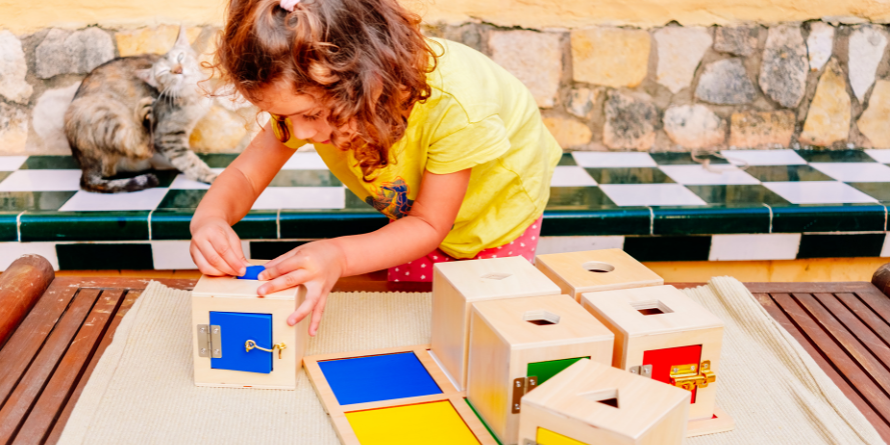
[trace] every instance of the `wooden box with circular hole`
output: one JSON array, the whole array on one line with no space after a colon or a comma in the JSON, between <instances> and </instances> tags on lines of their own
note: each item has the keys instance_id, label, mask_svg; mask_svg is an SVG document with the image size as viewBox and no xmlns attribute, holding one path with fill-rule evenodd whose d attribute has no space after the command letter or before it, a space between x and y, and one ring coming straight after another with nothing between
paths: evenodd
<instances>
[{"instance_id":1,"label":"wooden box with circular hole","mask_svg":"<svg viewBox=\"0 0 890 445\"><path fill-rule=\"evenodd\" d=\"M506 257L491 259L440 263L434 264L433 273L431 343L431 352L433 356L459 390L465 390L470 309L472 302L508 298L560 294L560 288L522 257Z\"/></svg>"},{"instance_id":2,"label":"wooden box with circular hole","mask_svg":"<svg viewBox=\"0 0 890 445\"><path fill-rule=\"evenodd\" d=\"M582 293L663 285L665 280L620 249L604 249L599 250L538 255L536 259L536 267L561 288L562 293L574 296L577 301Z\"/></svg>"},{"instance_id":3,"label":"wooden box with circular hole","mask_svg":"<svg viewBox=\"0 0 890 445\"><path fill-rule=\"evenodd\" d=\"M612 366L686 390L690 409L689 418L694 421L708 421L689 425L689 435L696 435L732 429L732 420L715 408L716 390L721 381L719 368L723 333L723 322L704 307L673 286L656 286L581 294L581 305L615 334L615 345Z\"/></svg>"},{"instance_id":4,"label":"wooden box with circular hole","mask_svg":"<svg viewBox=\"0 0 890 445\"><path fill-rule=\"evenodd\" d=\"M522 399L518 440L518 444L567 445L681 445L686 435L688 409L687 394L682 390L588 360L581 360L548 381Z\"/></svg>"},{"instance_id":5,"label":"wooden box with circular hole","mask_svg":"<svg viewBox=\"0 0 890 445\"><path fill-rule=\"evenodd\" d=\"M467 390L467 398L502 444L517 444L521 397L577 361L586 358L607 366L611 364L614 334L567 295L558 295L495 300L474 303L471 314Z\"/></svg>"}]
</instances>

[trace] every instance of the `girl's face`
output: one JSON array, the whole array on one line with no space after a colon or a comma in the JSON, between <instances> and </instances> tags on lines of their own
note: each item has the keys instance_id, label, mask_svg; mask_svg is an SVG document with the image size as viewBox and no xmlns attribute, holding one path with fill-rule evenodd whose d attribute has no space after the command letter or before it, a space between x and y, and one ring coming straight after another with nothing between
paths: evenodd
<instances>
[{"instance_id":1,"label":"girl's face","mask_svg":"<svg viewBox=\"0 0 890 445\"><path fill-rule=\"evenodd\" d=\"M257 96L263 98L253 104L262 110L272 114L289 118L292 125L292 134L295 138L319 144L330 144L333 127L329 124L327 119L329 112L313 95L296 93L291 85L287 82L279 81L262 88Z\"/></svg>"}]
</instances>

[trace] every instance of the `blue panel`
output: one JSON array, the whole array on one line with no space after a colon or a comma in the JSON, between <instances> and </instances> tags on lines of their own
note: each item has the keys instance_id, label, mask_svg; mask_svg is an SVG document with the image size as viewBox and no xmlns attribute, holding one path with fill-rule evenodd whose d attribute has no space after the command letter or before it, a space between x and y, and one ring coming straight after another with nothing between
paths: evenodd
<instances>
[{"instance_id":1,"label":"blue panel","mask_svg":"<svg viewBox=\"0 0 890 445\"><path fill-rule=\"evenodd\" d=\"M250 266L247 266L245 274L243 276L237 277L238 279L251 280L257 280L259 274L265 270L265 267L262 265L254 265Z\"/></svg>"},{"instance_id":2,"label":"blue panel","mask_svg":"<svg viewBox=\"0 0 890 445\"><path fill-rule=\"evenodd\" d=\"M211 358L211 368L262 373L270 373L272 369L273 353L254 349L247 353L244 345L248 339L254 340L258 346L272 350L272 314L266 314L217 312L210 312L210 325L220 325L221 331L222 358Z\"/></svg>"},{"instance_id":3,"label":"blue panel","mask_svg":"<svg viewBox=\"0 0 890 445\"><path fill-rule=\"evenodd\" d=\"M344 405L409 397L437 394L442 392L435 382L413 352L318 362L320 368L333 391L340 405Z\"/></svg>"}]
</instances>

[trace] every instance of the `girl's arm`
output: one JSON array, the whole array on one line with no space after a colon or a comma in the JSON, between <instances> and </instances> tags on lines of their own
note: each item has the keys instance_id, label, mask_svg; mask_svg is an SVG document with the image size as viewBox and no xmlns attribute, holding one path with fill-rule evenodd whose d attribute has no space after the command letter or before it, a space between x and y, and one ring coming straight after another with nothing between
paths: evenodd
<instances>
[{"instance_id":1,"label":"girl's arm","mask_svg":"<svg viewBox=\"0 0 890 445\"><path fill-rule=\"evenodd\" d=\"M350 276L383 269L422 257L438 247L450 231L465 196L471 173L471 168L454 173L441 175L428 172L424 173L418 195L408 215L380 229L370 233L317 241L303 245L266 264L266 270L258 277L263 280L272 280L258 288L260 296L302 284L308 289L306 300L287 320L292 326L311 313L310 335L315 335L323 312L327 295L340 276Z\"/></svg>"},{"instance_id":2,"label":"girl's arm","mask_svg":"<svg viewBox=\"0 0 890 445\"><path fill-rule=\"evenodd\" d=\"M201 272L210 275L243 275L248 264L241 248L240 239L231 227L245 216L257 198L273 179L275 175L293 154L294 150L287 147L276 138L268 122L249 145L216 179L200 203L191 221L190 228L193 237L190 249L193 259Z\"/></svg>"}]
</instances>

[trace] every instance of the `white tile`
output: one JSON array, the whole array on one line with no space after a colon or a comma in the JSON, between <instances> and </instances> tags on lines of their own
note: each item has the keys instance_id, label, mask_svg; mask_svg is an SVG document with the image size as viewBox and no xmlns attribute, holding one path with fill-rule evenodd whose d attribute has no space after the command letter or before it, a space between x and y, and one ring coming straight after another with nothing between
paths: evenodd
<instances>
[{"instance_id":1,"label":"white tile","mask_svg":"<svg viewBox=\"0 0 890 445\"><path fill-rule=\"evenodd\" d=\"M11 263L23 255L32 254L39 255L47 259L55 271L59 270L58 258L55 247L56 243L38 242L28 243L6 242L0 244L0 271L5 270L11 265Z\"/></svg>"},{"instance_id":2,"label":"white tile","mask_svg":"<svg viewBox=\"0 0 890 445\"><path fill-rule=\"evenodd\" d=\"M890 182L890 169L887 165L876 163L832 162L834 163L809 163L812 167L839 181L846 182Z\"/></svg>"},{"instance_id":3,"label":"white tile","mask_svg":"<svg viewBox=\"0 0 890 445\"><path fill-rule=\"evenodd\" d=\"M556 166L551 182L551 187L593 186L597 186L597 182L585 171L583 167L575 166Z\"/></svg>"},{"instance_id":4,"label":"white tile","mask_svg":"<svg viewBox=\"0 0 890 445\"><path fill-rule=\"evenodd\" d=\"M110 194L79 191L61 207L59 211L125 211L154 210L164 197L168 190L167 188L151 188L144 190L133 192Z\"/></svg>"},{"instance_id":5,"label":"white tile","mask_svg":"<svg viewBox=\"0 0 890 445\"><path fill-rule=\"evenodd\" d=\"M0 184L0 191L68 191L79 190L80 186L81 170L19 170L12 173L4 180Z\"/></svg>"},{"instance_id":6,"label":"white tile","mask_svg":"<svg viewBox=\"0 0 890 445\"><path fill-rule=\"evenodd\" d=\"M802 234L734 234L732 235L713 235L709 257L709 261L735 261L758 260L791 260L796 258Z\"/></svg>"},{"instance_id":7,"label":"white tile","mask_svg":"<svg viewBox=\"0 0 890 445\"><path fill-rule=\"evenodd\" d=\"M28 156L0 156L0 171L14 171L21 167L22 164L27 160Z\"/></svg>"},{"instance_id":8,"label":"white tile","mask_svg":"<svg viewBox=\"0 0 890 445\"><path fill-rule=\"evenodd\" d=\"M170 189L185 190L205 190L210 188L210 184L204 183L186 178L183 174L179 173L171 184ZM218 174L223 172L224 168L212 168L210 169Z\"/></svg>"},{"instance_id":9,"label":"white tile","mask_svg":"<svg viewBox=\"0 0 890 445\"><path fill-rule=\"evenodd\" d=\"M702 199L680 184L605 184L599 186L609 198L619 206L667 206L690 205L706 205Z\"/></svg>"},{"instance_id":10,"label":"white tile","mask_svg":"<svg viewBox=\"0 0 890 445\"><path fill-rule=\"evenodd\" d=\"M343 209L345 205L345 188L341 187L270 187L263 191L251 209Z\"/></svg>"},{"instance_id":11,"label":"white tile","mask_svg":"<svg viewBox=\"0 0 890 445\"><path fill-rule=\"evenodd\" d=\"M577 164L583 167L598 167L602 168L609 167L656 167L657 163L651 157L648 153L640 152L573 152L572 154Z\"/></svg>"},{"instance_id":12,"label":"white tile","mask_svg":"<svg viewBox=\"0 0 890 445\"><path fill-rule=\"evenodd\" d=\"M880 252L880 257L890 257L890 234L886 235L885 234L885 239L883 244L881 254Z\"/></svg>"},{"instance_id":13,"label":"white tile","mask_svg":"<svg viewBox=\"0 0 890 445\"><path fill-rule=\"evenodd\" d=\"M190 241L152 241L151 243L154 267L155 270L189 270L197 268L191 257L189 249L190 245ZM249 241L241 241L242 250L246 257L250 259L249 245Z\"/></svg>"},{"instance_id":14,"label":"white tile","mask_svg":"<svg viewBox=\"0 0 890 445\"><path fill-rule=\"evenodd\" d=\"M535 254L545 254L572 252L615 248L622 249L624 242L624 236L554 236L550 237L540 237Z\"/></svg>"},{"instance_id":15,"label":"white tile","mask_svg":"<svg viewBox=\"0 0 890 445\"><path fill-rule=\"evenodd\" d=\"M726 164L710 165L707 170L703 165L697 164L690 165L664 165L659 167L661 170L677 183L691 185L726 185L749 184L760 184L758 180L737 167Z\"/></svg>"},{"instance_id":16,"label":"white tile","mask_svg":"<svg viewBox=\"0 0 890 445\"><path fill-rule=\"evenodd\" d=\"M306 151L302 152L295 152L282 168L282 170L328 170L328 168L318 153L314 151Z\"/></svg>"},{"instance_id":17,"label":"white tile","mask_svg":"<svg viewBox=\"0 0 890 445\"><path fill-rule=\"evenodd\" d=\"M886 149L867 149L863 151L878 162L886 164L890 162L890 150Z\"/></svg>"},{"instance_id":18,"label":"white tile","mask_svg":"<svg viewBox=\"0 0 890 445\"><path fill-rule=\"evenodd\" d=\"M873 203L877 200L842 182L830 181L801 181L797 182L764 182L764 186L794 204L827 204L850 203Z\"/></svg>"},{"instance_id":19,"label":"white tile","mask_svg":"<svg viewBox=\"0 0 890 445\"><path fill-rule=\"evenodd\" d=\"M724 150L720 152L730 163L738 165L803 165L807 162L793 150L787 149L779 150Z\"/></svg>"}]
</instances>

